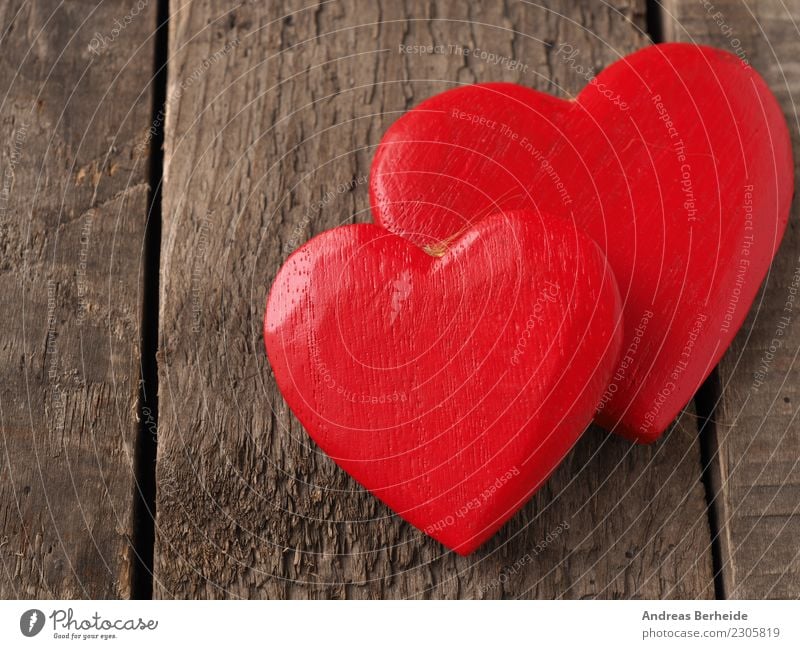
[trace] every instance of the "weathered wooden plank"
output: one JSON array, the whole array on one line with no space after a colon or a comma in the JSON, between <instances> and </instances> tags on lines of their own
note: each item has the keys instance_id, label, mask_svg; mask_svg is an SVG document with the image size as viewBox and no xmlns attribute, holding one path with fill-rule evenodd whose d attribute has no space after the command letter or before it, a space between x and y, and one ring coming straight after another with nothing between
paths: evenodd
<instances>
[{"instance_id":1,"label":"weathered wooden plank","mask_svg":"<svg viewBox=\"0 0 800 649\"><path fill-rule=\"evenodd\" d=\"M146 133L150 125L151 99L148 85L153 66L154 3L105 2L40 4L13 0L0 2L1 39L0 94L2 101L0 163L4 191L0 197L0 424L2 435L0 454L0 598L124 597L130 595L132 512L134 493L133 459L139 368L139 275L148 196Z\"/></svg>"},{"instance_id":2,"label":"weathered wooden plank","mask_svg":"<svg viewBox=\"0 0 800 649\"><path fill-rule=\"evenodd\" d=\"M718 450L715 462L716 502L721 528L721 560L725 596L735 598L800 597L800 428L797 417L800 400L800 326L797 315L800 305L797 295L800 285L800 233L797 228L797 208L796 202L784 240L761 292L735 342L719 366L720 396L715 417ZM795 158L799 161L800 141L796 103L800 85L800 49L797 27L800 17L800 0L769 0L765 1L717 0L702 3L695 0L670 0L664 3L664 29L667 40L696 41L733 51L762 74L783 105L795 147Z\"/></svg>"},{"instance_id":3,"label":"weathered wooden plank","mask_svg":"<svg viewBox=\"0 0 800 649\"><path fill-rule=\"evenodd\" d=\"M285 257L308 237L345 222L369 220L366 178L372 153L385 128L408 107L455 84L492 80L516 81L561 94L576 93L586 82L587 73L645 44L643 2L624 3L616 8L599 3L456 2L406 3L347 0L304 9L301 1L244 6L228 11L206 0L176 7L171 17L159 364L160 408L156 597L713 597L710 545L695 423L690 415L656 445L645 448L590 430L541 492L487 546L468 558L457 557L392 515L315 448L278 394L262 347L261 324L268 288ZM441 46L440 53L411 53L412 46ZM556 53L561 42L572 44L572 58Z\"/></svg>"}]
</instances>

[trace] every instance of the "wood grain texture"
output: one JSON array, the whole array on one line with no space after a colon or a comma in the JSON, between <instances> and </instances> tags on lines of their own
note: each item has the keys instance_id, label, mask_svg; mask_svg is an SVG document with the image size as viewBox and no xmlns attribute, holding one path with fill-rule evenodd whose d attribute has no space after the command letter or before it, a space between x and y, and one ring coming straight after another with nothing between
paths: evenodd
<instances>
[{"instance_id":1,"label":"wood grain texture","mask_svg":"<svg viewBox=\"0 0 800 649\"><path fill-rule=\"evenodd\" d=\"M800 596L800 430L797 417L800 404L800 333L798 292L800 284L800 234L797 223L798 206L796 201L782 246L745 325L719 366L720 398L715 419L718 454L715 461L716 505L721 523L722 566L725 595L732 598L796 598ZM800 140L796 107L800 83L797 51L800 4L797 0L740 1L728 0L700 3L689 0L670 0L664 3L664 29L667 40L698 41L730 50L748 62L762 74L782 104L793 139L796 165L800 158Z\"/></svg>"},{"instance_id":2,"label":"wood grain texture","mask_svg":"<svg viewBox=\"0 0 800 649\"><path fill-rule=\"evenodd\" d=\"M0 462L0 598L127 597L130 593L132 510L134 482L132 471L139 369L139 283L140 257L147 210L147 147L135 152L150 126L150 95L147 86L152 69L152 34L155 24L154 8L146 6L112 37L116 19L122 22L131 5L121 2L55 4L0 1L2 129L0 156L3 190L0 207L0 426L3 447Z\"/></svg>"},{"instance_id":3,"label":"wood grain texture","mask_svg":"<svg viewBox=\"0 0 800 649\"><path fill-rule=\"evenodd\" d=\"M408 3L347 0L304 9L301 2L250 4L226 11L209 0L172 5L165 170L160 356L160 415L155 595L159 597L393 597L483 598L506 597L713 597L710 545L694 420L689 413L656 445L643 448L590 430L536 497L475 555L460 558L404 523L353 482L312 444L279 395L262 347L261 324L266 293L286 255L312 235L344 223L369 220L366 180L372 153L386 127L410 106L457 83L507 79L566 96L586 84L575 64L597 69L648 42L642 32L644 3L579 3L455 2ZM451 49L449 45L474 47L522 62L515 70ZM415 55L399 51L401 46L443 44L447 53ZM556 42L570 42L579 51L572 63L553 56Z\"/></svg>"}]
</instances>

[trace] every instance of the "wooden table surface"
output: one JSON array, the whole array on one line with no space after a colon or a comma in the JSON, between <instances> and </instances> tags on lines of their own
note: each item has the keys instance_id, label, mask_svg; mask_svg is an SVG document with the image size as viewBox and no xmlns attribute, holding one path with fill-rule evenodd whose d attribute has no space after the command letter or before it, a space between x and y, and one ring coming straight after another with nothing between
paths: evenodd
<instances>
[{"instance_id":1,"label":"wooden table surface","mask_svg":"<svg viewBox=\"0 0 800 649\"><path fill-rule=\"evenodd\" d=\"M800 0L545 0L405 0L348 0L227 3L210 0L124 0L56 3L0 0L0 176L0 563L0 598L795 598L800 596L800 327L795 313L781 325L785 301L800 281L800 235L795 208L782 247L747 321L719 366L662 441L639 447L597 429L589 430L543 489L484 548L460 558L397 518L316 449L280 397L263 350L261 320L268 287L287 255L309 237L340 224L369 220L367 177L374 149L387 125L420 100L459 84L503 79L569 98L586 83L586 75L655 40L700 42L731 50L749 61L766 79L783 105L800 161L797 103L800 87ZM513 66L458 52L464 46L511 59ZM439 53L413 55L404 50L412 45L443 45ZM573 46L571 59L556 53L561 43Z\"/></svg>"}]
</instances>

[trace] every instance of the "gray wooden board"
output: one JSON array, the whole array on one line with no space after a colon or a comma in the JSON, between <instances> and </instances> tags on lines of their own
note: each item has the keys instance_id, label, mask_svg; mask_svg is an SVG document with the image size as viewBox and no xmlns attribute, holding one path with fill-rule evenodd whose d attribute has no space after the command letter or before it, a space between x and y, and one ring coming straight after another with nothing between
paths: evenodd
<instances>
[{"instance_id":1,"label":"gray wooden board","mask_svg":"<svg viewBox=\"0 0 800 649\"><path fill-rule=\"evenodd\" d=\"M137 430L136 405L139 373L140 265L148 196L146 134L150 125L151 99L148 84L153 68L154 2L115 32L131 9L130 3L36 3L0 0L0 102L0 173L4 187L0 200L0 496L0 598L126 597L130 594L134 440Z\"/></svg>"},{"instance_id":2,"label":"gray wooden board","mask_svg":"<svg viewBox=\"0 0 800 649\"><path fill-rule=\"evenodd\" d=\"M715 481L718 494L715 503L722 523L721 546L725 596L733 598L800 598L800 423L797 416L800 405L800 316L800 297L794 298L800 284L800 232L798 228L798 207L795 201L784 241L746 323L719 366L720 397L715 418L718 453L715 459ZM692 0L670 0L664 3L664 29L666 39L710 44L736 53L762 74L782 104L793 139L796 162L800 159L800 126L796 106L800 83L798 48L800 41L800 0L715 0L709 3Z\"/></svg>"},{"instance_id":3,"label":"gray wooden board","mask_svg":"<svg viewBox=\"0 0 800 649\"><path fill-rule=\"evenodd\" d=\"M263 348L261 325L267 289L288 254L311 236L344 223L369 220L367 176L374 147L389 124L421 99L464 82L512 80L567 97L587 82L576 66L598 68L646 44L643 3L551 2L382 2L347 0L311 6L301 1L248 4L229 9L209 0L171 3L165 157L159 364L160 408L155 596L292 598L713 597L710 539L695 422L691 410L656 446L637 446L591 429L547 484L487 546L468 558L457 557L403 522L352 481L312 444L277 392ZM521 63L503 67L455 46L480 49ZM400 46L443 45L444 54L411 55ZM556 54L555 44L569 42L577 53L572 62Z\"/></svg>"}]
</instances>

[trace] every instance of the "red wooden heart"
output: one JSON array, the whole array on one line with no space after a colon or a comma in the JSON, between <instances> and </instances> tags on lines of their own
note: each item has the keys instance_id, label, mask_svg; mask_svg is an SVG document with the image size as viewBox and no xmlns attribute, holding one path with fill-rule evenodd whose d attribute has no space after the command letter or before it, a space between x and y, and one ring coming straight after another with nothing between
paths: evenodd
<instances>
[{"instance_id":1,"label":"red wooden heart","mask_svg":"<svg viewBox=\"0 0 800 649\"><path fill-rule=\"evenodd\" d=\"M641 442L657 439L715 366L741 325L774 256L786 226L793 188L793 168L788 130L779 107L763 80L739 59L720 50L685 44L669 44L646 48L610 66L585 87L575 101L566 101L511 84L490 84L458 88L433 97L400 118L387 132L375 154L370 183L372 207L376 222L422 246L447 239L490 212L522 208L573 217L606 251L624 299L625 337L621 361L599 405L598 423Z\"/></svg>"},{"instance_id":2,"label":"red wooden heart","mask_svg":"<svg viewBox=\"0 0 800 649\"><path fill-rule=\"evenodd\" d=\"M295 414L321 448L347 472L406 520L463 555L472 551L492 535L544 481L586 428L617 361L621 342L620 299L612 273L598 245L567 222L511 212L486 218L435 256L377 226L366 224L340 227L317 236L292 255L278 273L270 293L264 323L265 344L277 384Z\"/></svg>"}]
</instances>

